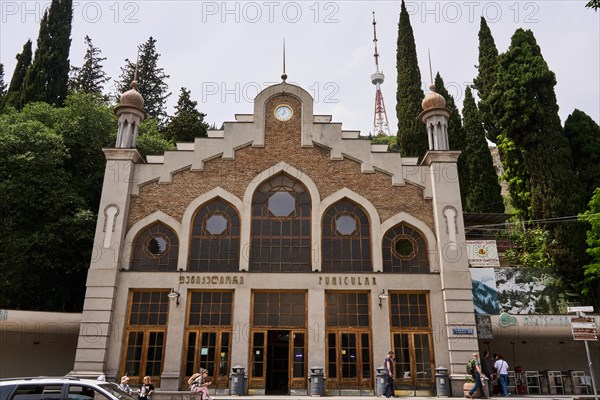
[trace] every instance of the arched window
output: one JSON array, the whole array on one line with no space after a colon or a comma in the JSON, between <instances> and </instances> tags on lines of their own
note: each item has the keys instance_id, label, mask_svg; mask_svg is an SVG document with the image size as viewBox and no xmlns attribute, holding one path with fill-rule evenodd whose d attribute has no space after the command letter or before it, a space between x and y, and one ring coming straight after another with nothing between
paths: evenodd
<instances>
[{"instance_id":1,"label":"arched window","mask_svg":"<svg viewBox=\"0 0 600 400\"><path fill-rule=\"evenodd\" d=\"M257 272L311 272L311 199L309 193L302 183L284 174L280 174L262 184L254 194L252 205L250 271Z\"/></svg>"},{"instance_id":2,"label":"arched window","mask_svg":"<svg viewBox=\"0 0 600 400\"><path fill-rule=\"evenodd\" d=\"M237 210L219 197L199 209L193 219L190 248L188 263L188 271L223 272L239 271L240 225L240 220Z\"/></svg>"},{"instance_id":3,"label":"arched window","mask_svg":"<svg viewBox=\"0 0 600 400\"><path fill-rule=\"evenodd\" d=\"M426 242L421 234L410 226L402 223L394 227L387 231L382 241L383 259L383 272L414 273L429 273L429 266Z\"/></svg>"},{"instance_id":4,"label":"arched window","mask_svg":"<svg viewBox=\"0 0 600 400\"><path fill-rule=\"evenodd\" d=\"M346 198L329 207L323 216L322 225L322 272L349 272L372 271L369 219L363 210L357 205Z\"/></svg>"},{"instance_id":5,"label":"arched window","mask_svg":"<svg viewBox=\"0 0 600 400\"><path fill-rule=\"evenodd\" d=\"M134 246L131 259L130 271L176 271L177 267L179 244L178 238L174 231L168 226L161 222L157 222L139 233L134 241Z\"/></svg>"}]
</instances>

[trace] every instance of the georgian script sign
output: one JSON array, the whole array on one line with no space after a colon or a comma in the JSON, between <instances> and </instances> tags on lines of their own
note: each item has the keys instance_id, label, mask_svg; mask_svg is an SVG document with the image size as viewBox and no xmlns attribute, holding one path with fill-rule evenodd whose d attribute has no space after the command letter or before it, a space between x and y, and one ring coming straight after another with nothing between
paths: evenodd
<instances>
[{"instance_id":1,"label":"georgian script sign","mask_svg":"<svg viewBox=\"0 0 600 400\"><path fill-rule=\"evenodd\" d=\"M204 285L244 285L244 276L226 275L195 275L189 274L191 275L181 275L179 278L179 284Z\"/></svg>"}]
</instances>

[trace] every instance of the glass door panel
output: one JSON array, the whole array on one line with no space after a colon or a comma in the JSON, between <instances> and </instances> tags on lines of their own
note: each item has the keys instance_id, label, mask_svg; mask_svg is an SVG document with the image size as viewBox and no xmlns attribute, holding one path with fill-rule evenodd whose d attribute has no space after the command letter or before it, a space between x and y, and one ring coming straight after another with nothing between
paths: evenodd
<instances>
[{"instance_id":1,"label":"glass door panel","mask_svg":"<svg viewBox=\"0 0 600 400\"><path fill-rule=\"evenodd\" d=\"M327 383L327 387L332 389L339 388L346 388L350 389L363 388L372 388L371 358L370 333L364 332L358 332L339 331L327 333L327 370L328 376Z\"/></svg>"},{"instance_id":2,"label":"glass door panel","mask_svg":"<svg viewBox=\"0 0 600 400\"><path fill-rule=\"evenodd\" d=\"M251 355L251 366L249 388L264 388L266 379L265 375L266 369L265 363L266 337L267 337L266 332L262 331L260 332L252 332Z\"/></svg>"},{"instance_id":3,"label":"glass door panel","mask_svg":"<svg viewBox=\"0 0 600 400\"><path fill-rule=\"evenodd\" d=\"M356 335L351 333L341 333L341 357L342 363L341 367L342 373L342 378L345 380L351 379L353 380L357 377L356 373L357 369L357 360Z\"/></svg>"},{"instance_id":4,"label":"glass door panel","mask_svg":"<svg viewBox=\"0 0 600 400\"><path fill-rule=\"evenodd\" d=\"M338 388L337 375L337 337L335 333L329 333L327 339L327 366L327 375L328 379L326 381L328 387L334 388Z\"/></svg>"},{"instance_id":5,"label":"glass door panel","mask_svg":"<svg viewBox=\"0 0 600 400\"><path fill-rule=\"evenodd\" d=\"M432 388L434 382L433 367L434 360L431 351L431 345L430 340L432 336L428 333L395 333L393 336L394 346L394 350L397 356L396 361L396 369L395 373L399 383L400 388L412 390L418 388Z\"/></svg>"}]
</instances>

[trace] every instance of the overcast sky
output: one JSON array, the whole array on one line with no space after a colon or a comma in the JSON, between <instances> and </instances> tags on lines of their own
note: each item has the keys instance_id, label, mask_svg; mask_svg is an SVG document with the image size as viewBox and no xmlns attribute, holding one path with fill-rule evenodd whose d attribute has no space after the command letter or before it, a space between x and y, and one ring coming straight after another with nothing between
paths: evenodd
<instances>
[{"instance_id":1,"label":"overcast sky","mask_svg":"<svg viewBox=\"0 0 600 400\"><path fill-rule=\"evenodd\" d=\"M104 69L111 78L118 78L125 58L136 59L137 46L152 36L157 40L157 49L161 56L159 64L171 78L167 81L171 92L168 111L171 115L181 87L187 87L210 123L219 126L225 121L232 121L236 113L252 113L252 102L258 91L270 84L279 82L282 69L282 40L286 39L288 82L299 84L315 97L315 114L329 114L347 130L360 130L364 135L372 131L375 91L369 76L374 72L372 12L376 13L381 68L387 77L382 87L392 135L398 130L395 112L397 27L401 1L257 1L253 2L221 1L75 1L70 63L80 67L85 52L84 35L89 35L105 57ZM577 107L596 121L600 121L600 14L584 7L586 1L410 1L406 2L415 36L424 90L429 82L427 52L430 48L434 74L439 71L461 108L465 89L476 75L480 16L485 15L500 52L507 51L513 32L520 27L533 31L550 68L557 76L556 92L562 121ZM41 16L49 1L1 1L0 61L5 67L5 80L10 81L16 62L15 57L29 37L36 42Z\"/></svg>"}]
</instances>

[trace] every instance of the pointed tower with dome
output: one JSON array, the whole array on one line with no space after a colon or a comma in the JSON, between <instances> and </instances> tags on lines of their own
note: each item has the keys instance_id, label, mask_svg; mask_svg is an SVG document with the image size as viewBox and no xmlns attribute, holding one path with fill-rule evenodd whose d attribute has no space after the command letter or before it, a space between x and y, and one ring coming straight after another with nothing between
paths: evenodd
<instances>
[{"instance_id":1,"label":"pointed tower with dome","mask_svg":"<svg viewBox=\"0 0 600 400\"><path fill-rule=\"evenodd\" d=\"M135 182L136 165L143 164L143 158L135 147L139 126L147 115L144 109L144 99L137 90L137 82L133 81L130 89L121 95L120 101L114 110L118 120L117 140L114 148L103 149L106 159L106 165L92 257L86 283L87 287L83 310L80 333L75 356L73 375L82 376L97 376L109 372L106 366L108 361L109 338L118 325L114 325L115 301L119 287L118 273L125 234L127 226L127 218L131 195Z\"/></svg>"}]
</instances>

